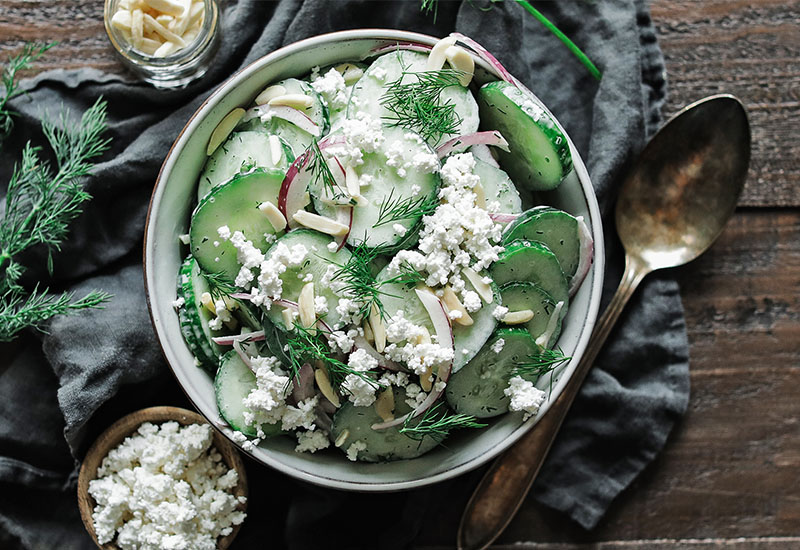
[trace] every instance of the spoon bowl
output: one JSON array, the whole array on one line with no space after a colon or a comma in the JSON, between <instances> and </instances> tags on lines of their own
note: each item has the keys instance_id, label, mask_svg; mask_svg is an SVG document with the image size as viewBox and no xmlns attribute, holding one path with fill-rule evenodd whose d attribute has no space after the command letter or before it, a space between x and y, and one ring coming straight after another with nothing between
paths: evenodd
<instances>
[{"instance_id":1,"label":"spoon bowl","mask_svg":"<svg viewBox=\"0 0 800 550\"><path fill-rule=\"evenodd\" d=\"M686 107L669 121L646 146L634 167L623 182L616 207L616 227L626 253L637 258L652 270L685 264L703 253L716 239L733 213L746 178L750 149L750 133L746 112L740 101L731 95L717 95L705 98Z\"/></svg>"},{"instance_id":2,"label":"spoon bowl","mask_svg":"<svg viewBox=\"0 0 800 550\"><path fill-rule=\"evenodd\" d=\"M458 550L479 550L487 548L510 523L528 492L581 385L621 312L642 279L653 270L683 265L707 250L719 235L734 211L746 178L750 155L750 131L745 109L736 97L724 94L707 97L688 106L668 121L647 145L621 187L616 208L617 230L625 251L625 269L618 288L597 324L582 357L569 381L538 425L495 461L476 489L466 507L459 527L457 544Z\"/></svg>"}]
</instances>

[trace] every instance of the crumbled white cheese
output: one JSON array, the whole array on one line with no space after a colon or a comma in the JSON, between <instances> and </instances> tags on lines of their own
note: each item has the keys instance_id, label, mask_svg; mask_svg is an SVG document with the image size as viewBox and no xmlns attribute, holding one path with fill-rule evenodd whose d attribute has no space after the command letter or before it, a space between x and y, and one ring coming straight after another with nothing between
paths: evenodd
<instances>
[{"instance_id":1,"label":"crumbled white cheese","mask_svg":"<svg viewBox=\"0 0 800 550\"><path fill-rule=\"evenodd\" d=\"M314 297L314 304L315 312L318 316L322 316L328 313L329 310L328 305L327 297L320 295Z\"/></svg>"},{"instance_id":2,"label":"crumbled white cheese","mask_svg":"<svg viewBox=\"0 0 800 550\"><path fill-rule=\"evenodd\" d=\"M367 449L367 444L363 441L359 440L351 444L348 448L346 452L347 458L351 461L357 461L358 453Z\"/></svg>"},{"instance_id":3,"label":"crumbled white cheese","mask_svg":"<svg viewBox=\"0 0 800 550\"><path fill-rule=\"evenodd\" d=\"M501 321L509 311L508 307L497 305L493 311L493 316L496 320Z\"/></svg>"},{"instance_id":4,"label":"crumbled white cheese","mask_svg":"<svg viewBox=\"0 0 800 550\"><path fill-rule=\"evenodd\" d=\"M135 434L127 438L105 457L97 473L98 477L89 483L89 493L96 503L93 513L94 529L101 544L113 542L123 550L214 550L218 536L226 535L247 516L236 508L247 501L245 497L235 497L230 491L238 482L237 471L227 469L220 455L212 446L211 426L194 424L182 427L175 422L167 422L159 426L144 422Z\"/></svg>"},{"instance_id":5,"label":"crumbled white cheese","mask_svg":"<svg viewBox=\"0 0 800 550\"><path fill-rule=\"evenodd\" d=\"M295 452L308 452L312 453L330 446L330 441L326 433L318 430L313 430L311 431L297 432L296 436L299 444L295 447Z\"/></svg>"},{"instance_id":6,"label":"crumbled white cheese","mask_svg":"<svg viewBox=\"0 0 800 550\"><path fill-rule=\"evenodd\" d=\"M471 313L478 311L482 306L482 302L479 295L474 291L469 290L465 290L462 294L462 302L466 310Z\"/></svg>"},{"instance_id":7,"label":"crumbled white cheese","mask_svg":"<svg viewBox=\"0 0 800 550\"><path fill-rule=\"evenodd\" d=\"M392 226L393 231L399 236L403 236L407 233L408 229L406 227L399 223L394 223Z\"/></svg>"},{"instance_id":8,"label":"crumbled white cheese","mask_svg":"<svg viewBox=\"0 0 800 550\"><path fill-rule=\"evenodd\" d=\"M339 246L338 242L332 241L328 243L327 248L330 252L334 252L334 253L338 250Z\"/></svg>"},{"instance_id":9,"label":"crumbled white cheese","mask_svg":"<svg viewBox=\"0 0 800 550\"><path fill-rule=\"evenodd\" d=\"M499 354L502 350L503 349L505 344L505 340L502 338L500 338L493 343L490 349L496 354Z\"/></svg>"},{"instance_id":10,"label":"crumbled white cheese","mask_svg":"<svg viewBox=\"0 0 800 550\"><path fill-rule=\"evenodd\" d=\"M346 84L342 75L332 67L324 76L312 77L311 84L315 91L321 95L328 107L334 110L341 110L347 106L348 98Z\"/></svg>"},{"instance_id":11,"label":"crumbled white cheese","mask_svg":"<svg viewBox=\"0 0 800 550\"><path fill-rule=\"evenodd\" d=\"M282 373L278 359L271 357L254 357L250 359L256 367L256 387L243 400L243 404L247 409L244 413L244 418L248 425L273 424L280 422L286 410L285 400L290 389L289 377Z\"/></svg>"},{"instance_id":12,"label":"crumbled white cheese","mask_svg":"<svg viewBox=\"0 0 800 550\"><path fill-rule=\"evenodd\" d=\"M376 79L381 82L385 82L387 77L387 71L381 67L374 66L368 73Z\"/></svg>"},{"instance_id":13,"label":"crumbled white cheese","mask_svg":"<svg viewBox=\"0 0 800 550\"><path fill-rule=\"evenodd\" d=\"M319 400L319 396L315 396L299 403L295 406L287 405L283 413L281 423L283 431L288 431L303 428L307 430L314 430L316 426L316 413L315 409Z\"/></svg>"},{"instance_id":14,"label":"crumbled white cheese","mask_svg":"<svg viewBox=\"0 0 800 550\"><path fill-rule=\"evenodd\" d=\"M375 393L378 388L378 384L366 374L355 374L351 373L346 376L341 386L342 390L348 395L350 401L356 406L368 406L373 404L376 399ZM365 373L378 367L378 361L363 349L356 349L348 358L348 367L356 373Z\"/></svg>"},{"instance_id":15,"label":"crumbled white cheese","mask_svg":"<svg viewBox=\"0 0 800 550\"><path fill-rule=\"evenodd\" d=\"M415 324L406 318L404 310L401 309L395 312L386 322L386 337L388 342L395 343L406 341L413 341L422 336L426 331L425 327Z\"/></svg>"},{"instance_id":16,"label":"crumbled white cheese","mask_svg":"<svg viewBox=\"0 0 800 550\"><path fill-rule=\"evenodd\" d=\"M411 383L406 386L406 402L410 407L415 408L425 401L428 395L426 392L422 391L422 388L417 384Z\"/></svg>"},{"instance_id":17,"label":"crumbled white cheese","mask_svg":"<svg viewBox=\"0 0 800 550\"><path fill-rule=\"evenodd\" d=\"M343 166L357 166L363 163L363 153L374 153L383 143L385 138L382 129L382 124L380 119L373 118L366 113L362 111L355 118L342 120L341 129L344 139L344 143L337 143L326 148L325 152L326 156L335 156Z\"/></svg>"},{"instance_id":18,"label":"crumbled white cheese","mask_svg":"<svg viewBox=\"0 0 800 550\"><path fill-rule=\"evenodd\" d=\"M171 303L174 309L178 310L182 308L185 304L185 300L183 297L179 297Z\"/></svg>"},{"instance_id":19,"label":"crumbled white cheese","mask_svg":"<svg viewBox=\"0 0 800 550\"><path fill-rule=\"evenodd\" d=\"M545 392L535 387L533 383L518 375L513 377L509 381L509 386L504 390L504 394L511 398L508 410L516 412L522 411L525 413L524 420L536 414L545 400L546 396Z\"/></svg>"},{"instance_id":20,"label":"crumbled white cheese","mask_svg":"<svg viewBox=\"0 0 800 550\"><path fill-rule=\"evenodd\" d=\"M424 343L416 344L408 342L401 346L394 343L387 345L384 351L384 355L391 360L402 362L406 364L410 370L417 374L423 374L430 368L439 366L449 361L452 361L454 357L454 351L452 347L447 348L434 343Z\"/></svg>"},{"instance_id":21,"label":"crumbled white cheese","mask_svg":"<svg viewBox=\"0 0 800 550\"><path fill-rule=\"evenodd\" d=\"M219 237L226 241L230 239L232 233L230 229L227 225L220 226L217 230Z\"/></svg>"}]
</instances>

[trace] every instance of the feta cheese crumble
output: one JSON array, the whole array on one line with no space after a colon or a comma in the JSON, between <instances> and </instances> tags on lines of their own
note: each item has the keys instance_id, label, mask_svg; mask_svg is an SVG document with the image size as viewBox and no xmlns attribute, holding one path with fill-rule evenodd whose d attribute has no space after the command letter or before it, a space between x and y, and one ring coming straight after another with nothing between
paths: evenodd
<instances>
[{"instance_id":1,"label":"feta cheese crumble","mask_svg":"<svg viewBox=\"0 0 800 550\"><path fill-rule=\"evenodd\" d=\"M504 390L504 394L511 398L509 406L509 410L515 412L524 412L524 419L526 420L537 413L541 405L544 403L546 396L545 392L535 387L533 383L518 375L513 377L509 381L509 386Z\"/></svg>"},{"instance_id":2,"label":"feta cheese crumble","mask_svg":"<svg viewBox=\"0 0 800 550\"><path fill-rule=\"evenodd\" d=\"M104 544L114 541L121 550L216 550L218 537L230 534L234 526L242 523L247 515L240 510L247 497L235 497L231 492L238 482L237 472L225 465L220 454L212 445L212 430L210 425L192 424L182 427L176 422L165 422L159 426L144 422L134 435L127 438L104 458L94 480L90 481L88 491L96 503L93 513L93 524L99 543Z\"/></svg>"}]
</instances>

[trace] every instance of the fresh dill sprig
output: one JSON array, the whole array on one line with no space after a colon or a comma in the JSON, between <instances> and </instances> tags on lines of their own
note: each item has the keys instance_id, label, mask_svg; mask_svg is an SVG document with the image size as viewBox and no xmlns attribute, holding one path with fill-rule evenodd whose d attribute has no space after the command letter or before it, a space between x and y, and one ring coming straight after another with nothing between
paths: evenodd
<instances>
[{"instance_id":1,"label":"fresh dill sprig","mask_svg":"<svg viewBox=\"0 0 800 550\"><path fill-rule=\"evenodd\" d=\"M521 376L536 380L542 376L553 371L565 362L572 358L565 355L560 349L551 349L541 348L538 353L528 355L526 360L522 361L516 363L513 373L514 376ZM550 387L549 390L552 394L552 388L553 380L551 375L549 383Z\"/></svg>"},{"instance_id":2,"label":"fresh dill sprig","mask_svg":"<svg viewBox=\"0 0 800 550\"><path fill-rule=\"evenodd\" d=\"M402 196L394 197L394 187L382 201L379 207L378 217L372 227L375 228L399 221L413 219L432 214L436 209L439 203L437 198L428 196L410 197L403 198Z\"/></svg>"},{"instance_id":3,"label":"fresh dill sprig","mask_svg":"<svg viewBox=\"0 0 800 550\"><path fill-rule=\"evenodd\" d=\"M368 317L374 304L383 313L383 306L379 299L380 289L372 269L373 261L382 254L383 247L370 248L366 244L366 240L351 250L351 254L346 263L342 264L333 263L339 268L331 276L331 280L342 284L340 293L351 298L359 307L357 316L363 319Z\"/></svg>"},{"instance_id":4,"label":"fresh dill sprig","mask_svg":"<svg viewBox=\"0 0 800 550\"><path fill-rule=\"evenodd\" d=\"M410 289L425 283L426 277L412 266L407 260L402 260L398 266L399 274L382 282L381 285L390 284L398 284Z\"/></svg>"},{"instance_id":5,"label":"fresh dill sprig","mask_svg":"<svg viewBox=\"0 0 800 550\"><path fill-rule=\"evenodd\" d=\"M433 21L435 24L438 13L438 0L421 0L420 11L427 15L433 14Z\"/></svg>"},{"instance_id":6,"label":"fresh dill sprig","mask_svg":"<svg viewBox=\"0 0 800 550\"><path fill-rule=\"evenodd\" d=\"M209 273L203 272L202 274L205 278L209 286L209 292L214 299L218 299L231 294L235 292L235 284L223 273Z\"/></svg>"},{"instance_id":7,"label":"fresh dill sprig","mask_svg":"<svg viewBox=\"0 0 800 550\"><path fill-rule=\"evenodd\" d=\"M57 297L35 288L29 296L18 282L25 269L16 259L19 254L35 246L44 246L48 253L47 268L52 273L54 251L58 251L69 230L69 223L79 215L83 203L91 198L80 184L80 179L92 172L92 160L102 154L108 147L110 140L101 137L105 129L106 101L99 100L84 113L77 125L68 119L68 112L62 112L59 124L43 120L43 131L53 150L57 166L55 170L39 156L41 148L27 143L23 150L21 162L15 166L8 185L3 216L0 220L0 322L0 341L10 341L19 331L28 326L40 328L41 324L52 316L81 309L97 307L109 299L109 294L95 291L73 303L71 293L64 293Z\"/></svg>"},{"instance_id":8,"label":"fresh dill sprig","mask_svg":"<svg viewBox=\"0 0 800 550\"><path fill-rule=\"evenodd\" d=\"M439 442L444 440L452 430L466 428L483 428L488 424L479 423L474 415L450 414L445 410L441 410L442 403L439 404L429 409L418 421L410 416L405 421L399 431L414 440L421 441L426 437L430 437Z\"/></svg>"},{"instance_id":9,"label":"fresh dill sprig","mask_svg":"<svg viewBox=\"0 0 800 550\"><path fill-rule=\"evenodd\" d=\"M392 114L381 117L389 126L395 126L414 131L429 143L437 142L442 136L456 132L462 121L461 117L455 112L455 105L451 102L442 103L441 95L443 90L452 86L460 86L460 79L463 75L462 71L451 69L443 69L435 71L408 72L404 69L399 78L388 85L385 93L380 99L381 104Z\"/></svg>"},{"instance_id":10,"label":"fresh dill sprig","mask_svg":"<svg viewBox=\"0 0 800 550\"><path fill-rule=\"evenodd\" d=\"M8 110L8 102L23 93L18 86L16 78L19 71L28 69L33 62L37 60L48 50L57 44L55 41L51 43L29 43L25 45L21 53L9 59L0 76L3 87L3 92L0 96L0 143L10 133L13 127L13 121L12 116L17 113Z\"/></svg>"},{"instance_id":11,"label":"fresh dill sprig","mask_svg":"<svg viewBox=\"0 0 800 550\"><path fill-rule=\"evenodd\" d=\"M311 172L311 181L321 183L322 187L330 197L334 200L338 198L349 196L346 190L342 189L334 177L328 164L321 151L317 140L313 139L311 144L305 154L310 155L306 172Z\"/></svg>"},{"instance_id":12,"label":"fresh dill sprig","mask_svg":"<svg viewBox=\"0 0 800 550\"><path fill-rule=\"evenodd\" d=\"M294 379L304 363L321 364L326 370L334 388L340 388L346 377L350 374L354 374L376 388L384 387L365 372L357 371L339 359L331 350L325 338L325 332L319 328L310 330L296 323L288 336L286 343L286 350L290 363L290 379Z\"/></svg>"}]
</instances>

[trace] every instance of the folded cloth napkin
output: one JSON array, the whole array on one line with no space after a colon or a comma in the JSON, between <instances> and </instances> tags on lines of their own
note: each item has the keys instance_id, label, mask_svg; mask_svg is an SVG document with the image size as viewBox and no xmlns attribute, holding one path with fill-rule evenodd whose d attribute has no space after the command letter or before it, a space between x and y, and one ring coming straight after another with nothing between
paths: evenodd
<instances>
[{"instance_id":1,"label":"folded cloth napkin","mask_svg":"<svg viewBox=\"0 0 800 550\"><path fill-rule=\"evenodd\" d=\"M361 27L409 29L442 37L455 29L481 42L548 105L571 135L586 162L604 212L609 214L619 176L658 125L666 88L664 64L644 0L601 2L541 2L536 5L587 52L604 74L596 82L569 52L515 1L440 1L436 20L419 12L419 2L296 0L268 1L223 2L223 40L213 68L200 80L181 90L158 91L128 76L108 75L92 69L50 71L24 83L29 93L12 104L21 116L0 154L0 180L5 182L25 139L41 140L38 130L40 118L64 103L76 116L102 95L108 102L112 148L85 185L93 197L56 258L53 285L81 292L99 287L115 294L108 308L53 320L46 335L25 334L12 351L13 361L0 372L0 543L3 548L72 550L93 548L79 520L75 498L75 467L98 432L126 412L154 404L188 405L162 358L149 322L143 291L140 254L146 208L160 163L183 125L209 92L237 69L283 45L318 33ZM688 346L677 283L667 274L649 277L633 299L575 402L530 497L568 515L585 528L593 527L610 504L659 451L688 402ZM237 539L237 548L261 548L266 540L274 548L420 548L420 531L444 507L458 511L480 475L475 473L432 487L397 494L371 495L345 493L304 485L261 466L248 464L251 483L250 515ZM607 269L604 299L608 300L621 274L621 248L607 230ZM31 257L31 280L47 277L43 263ZM605 215L607 229L613 227L612 217Z\"/></svg>"}]
</instances>

